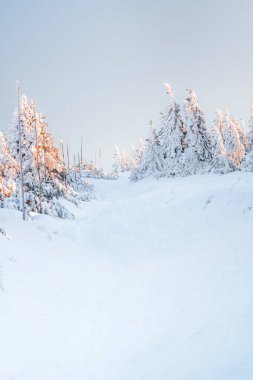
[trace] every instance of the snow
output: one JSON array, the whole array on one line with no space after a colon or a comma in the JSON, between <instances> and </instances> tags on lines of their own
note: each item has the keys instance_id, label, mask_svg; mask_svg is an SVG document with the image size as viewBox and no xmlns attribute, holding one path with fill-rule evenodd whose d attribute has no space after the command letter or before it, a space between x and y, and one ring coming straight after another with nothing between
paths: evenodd
<instances>
[{"instance_id":1,"label":"snow","mask_svg":"<svg viewBox=\"0 0 253 380\"><path fill-rule=\"evenodd\" d=\"M252 195L253 173L234 172L226 175L199 175L182 178L145 179L136 183L128 182L129 173L123 173L117 181L94 180L96 199L77 208L71 204L76 220L62 220L36 214L31 220L23 222L18 211L0 208L0 226L7 235L0 233L0 380L196 380L251 380L253 376L253 255L253 200Z\"/></svg>"}]
</instances>

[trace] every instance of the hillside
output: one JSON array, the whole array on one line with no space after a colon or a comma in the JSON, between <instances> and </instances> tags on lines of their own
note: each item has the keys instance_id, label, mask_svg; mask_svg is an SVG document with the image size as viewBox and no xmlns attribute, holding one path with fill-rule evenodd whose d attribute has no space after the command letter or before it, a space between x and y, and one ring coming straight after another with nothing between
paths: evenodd
<instances>
[{"instance_id":1,"label":"hillside","mask_svg":"<svg viewBox=\"0 0 253 380\"><path fill-rule=\"evenodd\" d=\"M72 207L76 220L61 220L42 215L35 216L33 220L22 222L20 212L0 208L0 224L11 238L0 235L0 380L234 380L251 380L253 376L253 332L252 328L253 312L253 173L234 172L226 175L199 175L183 178L146 179L131 184L126 173L116 181L94 180L96 200L82 204L80 209Z\"/></svg>"}]
</instances>

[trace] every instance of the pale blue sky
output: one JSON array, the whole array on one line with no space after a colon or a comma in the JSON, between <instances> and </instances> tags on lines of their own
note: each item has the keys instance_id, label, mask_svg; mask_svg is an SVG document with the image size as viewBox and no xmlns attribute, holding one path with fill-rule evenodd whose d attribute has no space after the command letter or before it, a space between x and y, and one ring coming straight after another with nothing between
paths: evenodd
<instances>
[{"instance_id":1,"label":"pale blue sky","mask_svg":"<svg viewBox=\"0 0 253 380\"><path fill-rule=\"evenodd\" d=\"M49 128L56 137L68 137L72 148L78 150L80 135L84 137L87 154L93 159L96 148L102 147L104 165L108 167L111 163L116 143L127 148L136 143L139 137L146 137L149 119L157 120L166 103L166 97L162 83L166 81L172 84L178 102L183 101L186 87L196 91L209 121L214 117L216 107L229 109L241 118L248 119L250 103L253 99L253 50L252 46L253 24L253 2L249 0L212 1L198 0L153 0L61 1L0 0L0 128L6 130L15 106L15 80L20 79L23 92L36 100L39 110L47 115Z\"/></svg>"}]
</instances>

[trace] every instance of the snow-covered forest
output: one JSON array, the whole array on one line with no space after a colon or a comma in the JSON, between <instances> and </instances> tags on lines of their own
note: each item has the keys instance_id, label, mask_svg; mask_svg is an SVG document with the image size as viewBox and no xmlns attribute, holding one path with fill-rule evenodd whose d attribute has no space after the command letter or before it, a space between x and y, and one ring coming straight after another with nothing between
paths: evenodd
<instances>
[{"instance_id":1,"label":"snow-covered forest","mask_svg":"<svg viewBox=\"0 0 253 380\"><path fill-rule=\"evenodd\" d=\"M80 151L73 161L69 155L69 146L67 141L66 146L62 140L57 145L49 132L45 115L38 111L33 100L29 101L25 94L18 99L18 107L14 114L7 137L0 130L0 206L23 211L24 217L37 213L46 214L62 218L72 218L73 216L59 200L65 199L77 205L81 201L87 201L93 198L93 185L88 178L95 178L116 179L116 173L106 174L103 169L97 167L92 161L88 161L83 157L81 141Z\"/></svg>"},{"instance_id":2,"label":"snow-covered forest","mask_svg":"<svg viewBox=\"0 0 253 380\"><path fill-rule=\"evenodd\" d=\"M249 113L249 122L243 122L227 110L217 110L212 124L208 123L196 94L191 90L186 90L186 98L181 104L176 101L171 86L166 83L167 108L160 115L160 122L156 125L151 120L148 126L148 136L142 136L137 146L128 151L115 146L114 163L109 173L84 156L82 138L79 152L70 158L70 142L53 138L45 116L38 110L35 102L24 95L20 96L7 133L0 132L0 380L81 380L85 379L126 380L250 380L253 376L253 337L251 325L253 316L252 292L253 286L252 236L253 214L253 105Z\"/></svg>"},{"instance_id":3,"label":"snow-covered forest","mask_svg":"<svg viewBox=\"0 0 253 380\"><path fill-rule=\"evenodd\" d=\"M0 131L0 204L2 208L11 208L23 211L24 219L26 214L37 213L46 214L63 218L71 218L75 216L66 209L60 200L65 199L77 205L81 201L88 201L94 197L93 188L90 178L117 179L119 172L131 171L130 180L134 182L149 176L157 178L162 177L189 176L197 174L212 173L226 174L235 171L253 171L253 106L251 107L249 121L247 125L227 110L217 110L215 119L211 125L207 125L204 114L195 92L187 89L186 99L181 106L175 99L172 88L169 84L165 83L168 100L168 105L165 112L161 113L160 124L157 129L151 120L149 127L149 136L140 142L137 148L133 147L130 153L116 146L115 160L111 173L107 173L100 167L83 157L82 140L80 146L80 151L75 155L73 160L69 156L69 145L61 140L57 145L48 130L45 115L38 111L33 100L29 101L25 95L20 96L7 137Z\"/></svg>"},{"instance_id":4,"label":"snow-covered forest","mask_svg":"<svg viewBox=\"0 0 253 380\"><path fill-rule=\"evenodd\" d=\"M0 380L253 380L253 87L252 68L253 0L168 1L82 0L0 1Z\"/></svg>"},{"instance_id":5,"label":"snow-covered forest","mask_svg":"<svg viewBox=\"0 0 253 380\"><path fill-rule=\"evenodd\" d=\"M148 176L162 177L186 176L195 174L212 173L225 174L234 171L253 171L253 163L252 159L253 149L252 141L253 131L253 104L250 110L249 123L245 124L228 110L217 110L213 123L209 126L206 122L205 116L195 92L187 89L186 99L181 106L175 99L172 88L169 84L165 83L169 99L167 109L161 115L160 125L156 128L151 120L149 135L143 143L142 139L138 148L134 149L130 158L125 151L118 151L118 167L123 171L131 170L130 180L136 181Z\"/></svg>"}]
</instances>

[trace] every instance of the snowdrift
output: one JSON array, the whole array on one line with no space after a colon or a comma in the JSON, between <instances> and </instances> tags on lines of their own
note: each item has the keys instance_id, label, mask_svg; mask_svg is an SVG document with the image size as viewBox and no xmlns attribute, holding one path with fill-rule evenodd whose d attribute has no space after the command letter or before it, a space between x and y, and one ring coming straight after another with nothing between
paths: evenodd
<instances>
[{"instance_id":1,"label":"snowdrift","mask_svg":"<svg viewBox=\"0 0 253 380\"><path fill-rule=\"evenodd\" d=\"M182 178L154 180L150 178L131 184L126 173L117 181L94 180L97 200L82 204L80 210L73 206L76 220L62 220L40 215L29 221L22 222L20 212L0 208L0 380L168 380L251 380L253 376L253 233L253 173L235 172L227 175L200 175Z\"/></svg>"}]
</instances>

